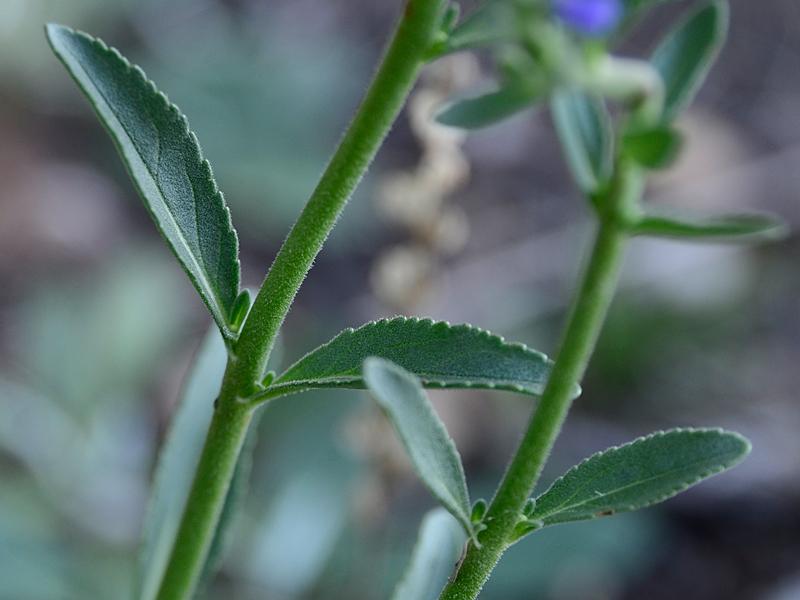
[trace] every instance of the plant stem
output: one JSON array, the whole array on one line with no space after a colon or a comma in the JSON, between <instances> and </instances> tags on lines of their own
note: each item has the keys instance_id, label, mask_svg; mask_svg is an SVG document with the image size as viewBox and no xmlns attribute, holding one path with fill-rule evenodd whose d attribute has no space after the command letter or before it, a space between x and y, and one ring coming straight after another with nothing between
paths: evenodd
<instances>
[{"instance_id":1,"label":"plant stem","mask_svg":"<svg viewBox=\"0 0 800 600\"><path fill-rule=\"evenodd\" d=\"M186 600L193 595L207 558L253 412L253 406L244 401L256 391L278 331L302 282L350 196L370 164L399 113L425 62L425 58L440 24L443 0L407 0L397 28L361 105L316 188L282 246L254 302L238 340L233 347L219 397L168 565L157 596L158 600Z\"/></svg>"},{"instance_id":2,"label":"plant stem","mask_svg":"<svg viewBox=\"0 0 800 600\"><path fill-rule=\"evenodd\" d=\"M520 444L488 509L485 521L487 527L479 536L481 547L470 544L466 555L455 577L442 592L441 600L469 600L476 598L502 554L513 541L513 534L525 502L532 492L561 429L572 402L574 386L581 381L594 348L615 291L627 236L617 220L610 215L601 221L582 282L571 311L560 347L548 383ZM628 185L622 185L614 202L619 207L629 203L630 195L639 192L635 174L630 176Z\"/></svg>"},{"instance_id":3,"label":"plant stem","mask_svg":"<svg viewBox=\"0 0 800 600\"><path fill-rule=\"evenodd\" d=\"M230 485L254 410L237 399L233 386L229 385L230 362L221 394L215 405L215 409L171 555L157 596L158 600L169 600L186 599L192 596L204 566L228 492Z\"/></svg>"},{"instance_id":4,"label":"plant stem","mask_svg":"<svg viewBox=\"0 0 800 600\"><path fill-rule=\"evenodd\" d=\"M255 300L235 350L241 362L240 368L254 383L259 380L280 327L302 282L349 198L374 157L400 111L424 63L439 26L443 4L442 0L409 0L395 34L360 108L310 199L283 244Z\"/></svg>"}]
</instances>

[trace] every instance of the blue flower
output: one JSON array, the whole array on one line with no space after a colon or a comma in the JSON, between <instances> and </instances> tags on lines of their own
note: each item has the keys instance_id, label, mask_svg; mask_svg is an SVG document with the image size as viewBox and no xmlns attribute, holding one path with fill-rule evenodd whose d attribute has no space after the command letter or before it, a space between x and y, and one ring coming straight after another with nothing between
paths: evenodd
<instances>
[{"instance_id":1,"label":"blue flower","mask_svg":"<svg viewBox=\"0 0 800 600\"><path fill-rule=\"evenodd\" d=\"M621 0L552 0L555 15L569 27L579 33L589 36L601 36L611 31L620 20L623 10Z\"/></svg>"}]
</instances>

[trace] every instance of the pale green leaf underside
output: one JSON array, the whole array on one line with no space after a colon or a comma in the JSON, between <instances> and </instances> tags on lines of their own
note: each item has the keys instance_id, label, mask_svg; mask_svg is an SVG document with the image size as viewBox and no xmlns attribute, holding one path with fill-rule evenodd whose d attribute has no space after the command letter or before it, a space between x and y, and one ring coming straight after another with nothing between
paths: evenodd
<instances>
[{"instance_id":1,"label":"pale green leaf underside","mask_svg":"<svg viewBox=\"0 0 800 600\"><path fill-rule=\"evenodd\" d=\"M693 99L704 80L725 40L728 24L728 7L725 1L717 1L701 8L693 13L673 30L658 47L652 57L652 62L664 80L666 94L663 119L667 121L674 119Z\"/></svg>"},{"instance_id":2,"label":"pale green leaf underside","mask_svg":"<svg viewBox=\"0 0 800 600\"><path fill-rule=\"evenodd\" d=\"M392 600L436 600L440 594L458 561L467 539L466 535L455 519L443 509L437 508L427 513L424 517L410 561L392 596Z\"/></svg>"},{"instance_id":3,"label":"pale green leaf underside","mask_svg":"<svg viewBox=\"0 0 800 600\"><path fill-rule=\"evenodd\" d=\"M542 394L552 362L543 354L516 343L508 343L500 337L468 325L457 325L425 319L396 317L369 323L357 329L347 329L327 343L310 352L273 381L272 386L260 396L266 398L314 388L348 388L363 389L362 363L369 356L378 356L391 361L416 375L427 388L474 388L497 389L535 395ZM576 388L575 397L581 391Z\"/></svg>"},{"instance_id":4,"label":"pale green leaf underside","mask_svg":"<svg viewBox=\"0 0 800 600\"><path fill-rule=\"evenodd\" d=\"M218 332L213 329L206 337L187 376L176 413L174 417L165 443L160 453L144 525L144 532L135 584L135 599L140 600L151 600L155 597L169 557L205 438L213 413L213 403L219 391L227 360L226 348Z\"/></svg>"},{"instance_id":5,"label":"pale green leaf underside","mask_svg":"<svg viewBox=\"0 0 800 600\"><path fill-rule=\"evenodd\" d=\"M568 90L561 90L552 95L551 108L554 123L568 165L576 182L582 191L589 193L595 192L608 178L611 172L613 155L613 134L610 116L601 100L576 91Z\"/></svg>"},{"instance_id":6,"label":"pale green leaf underside","mask_svg":"<svg viewBox=\"0 0 800 600\"><path fill-rule=\"evenodd\" d=\"M638 220L631 230L632 234L688 240L728 242L733 243L748 243L780 239L787 233L787 225L776 215L755 213L714 216L695 215L664 211L657 212L652 210Z\"/></svg>"},{"instance_id":7,"label":"pale green leaf underside","mask_svg":"<svg viewBox=\"0 0 800 600\"><path fill-rule=\"evenodd\" d=\"M89 100L113 139L142 198L154 221L192 281L224 335L231 338L230 317L240 284L237 235L233 229L228 208L213 178L209 163L203 157L196 138L190 130L186 119L139 69L101 41L77 31L53 24L47 26L47 36L54 51Z\"/></svg>"},{"instance_id":8,"label":"pale green leaf underside","mask_svg":"<svg viewBox=\"0 0 800 600\"><path fill-rule=\"evenodd\" d=\"M738 434L717 429L674 429L664 432L658 432L619 447L612 448L596 454L571 469L536 499L535 509L530 516L530 522L540 526L595 518L643 508L668 499L700 481L734 466L746 456L751 448L749 442Z\"/></svg>"},{"instance_id":9,"label":"pale green leaf underside","mask_svg":"<svg viewBox=\"0 0 800 600\"><path fill-rule=\"evenodd\" d=\"M433 495L459 522L470 536L474 536L470 515L471 509L464 471L458 451L443 424L433 409L418 379L395 364L380 358L370 357L363 364L364 379L372 395L394 426L407 452L414 469Z\"/></svg>"}]
</instances>

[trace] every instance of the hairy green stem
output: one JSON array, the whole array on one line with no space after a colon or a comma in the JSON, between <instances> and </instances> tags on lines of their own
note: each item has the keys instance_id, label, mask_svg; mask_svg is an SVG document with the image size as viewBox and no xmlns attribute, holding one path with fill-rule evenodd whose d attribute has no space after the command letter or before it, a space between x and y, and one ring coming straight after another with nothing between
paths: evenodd
<instances>
[{"instance_id":1,"label":"hairy green stem","mask_svg":"<svg viewBox=\"0 0 800 600\"><path fill-rule=\"evenodd\" d=\"M158 600L186 599L192 596L204 566L228 492L230 485L254 410L237 399L234 387L229 384L231 370L229 365L220 396L216 402L214 413L173 548L172 553L157 596Z\"/></svg>"},{"instance_id":2,"label":"hairy green stem","mask_svg":"<svg viewBox=\"0 0 800 600\"><path fill-rule=\"evenodd\" d=\"M442 592L441 600L470 600L476 598L503 553L513 541L514 530L519 520L524 503L533 491L571 405L574 386L582 380L614 294L623 257L627 234L613 214L601 216L601 221L579 291L576 296L548 383L519 446L487 511L486 528L479 536L480 548L470 543L467 553L456 574ZM615 190L613 198L606 199L622 212L641 191L639 174L624 168L620 184Z\"/></svg>"},{"instance_id":3,"label":"hairy green stem","mask_svg":"<svg viewBox=\"0 0 800 600\"><path fill-rule=\"evenodd\" d=\"M204 567L253 412L253 405L244 401L258 390L259 382L279 329L301 284L350 196L370 164L399 113L424 64L427 52L440 25L443 0L408 0L396 30L362 103L315 190L283 244L255 300L238 340L233 347L220 394L176 539L158 594L158 600L185 600L192 597Z\"/></svg>"},{"instance_id":4,"label":"hairy green stem","mask_svg":"<svg viewBox=\"0 0 800 600\"><path fill-rule=\"evenodd\" d=\"M417 77L440 24L443 2L439 0L409 0L392 42L360 108L309 201L294 225L277 256L255 300L235 350L241 362L240 369L254 382L259 380L278 331L302 282L350 196L368 167L400 111Z\"/></svg>"}]
</instances>

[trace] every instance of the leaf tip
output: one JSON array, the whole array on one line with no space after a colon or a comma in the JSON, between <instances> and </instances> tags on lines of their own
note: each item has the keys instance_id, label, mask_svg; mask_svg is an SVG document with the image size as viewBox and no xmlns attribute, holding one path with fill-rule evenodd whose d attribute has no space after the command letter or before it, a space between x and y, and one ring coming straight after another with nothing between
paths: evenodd
<instances>
[{"instance_id":1,"label":"leaf tip","mask_svg":"<svg viewBox=\"0 0 800 600\"><path fill-rule=\"evenodd\" d=\"M62 46L68 41L70 36L74 36L77 32L69 27L53 22L47 22L44 27L45 36L51 48L56 55L60 55L59 48Z\"/></svg>"},{"instance_id":2,"label":"leaf tip","mask_svg":"<svg viewBox=\"0 0 800 600\"><path fill-rule=\"evenodd\" d=\"M746 458L752 452L752 444L748 438L737 432L719 429L719 433L738 443L739 445L739 454L732 464L737 464Z\"/></svg>"}]
</instances>

